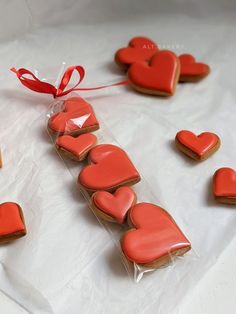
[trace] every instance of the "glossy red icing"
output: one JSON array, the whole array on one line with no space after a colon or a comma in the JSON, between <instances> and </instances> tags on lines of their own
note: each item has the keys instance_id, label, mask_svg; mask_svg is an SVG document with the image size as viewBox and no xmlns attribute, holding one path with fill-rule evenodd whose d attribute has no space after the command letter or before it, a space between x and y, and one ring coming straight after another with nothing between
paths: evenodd
<instances>
[{"instance_id":1,"label":"glossy red icing","mask_svg":"<svg viewBox=\"0 0 236 314\"><path fill-rule=\"evenodd\" d=\"M120 148L114 145L108 144L102 144L95 147L90 151L89 155L89 159L92 164L87 166L83 168L79 175L79 183L87 189L92 190L109 190L120 185L124 185L128 182L137 181L140 179L140 175L125 152Z\"/></svg>"},{"instance_id":2,"label":"glossy red icing","mask_svg":"<svg viewBox=\"0 0 236 314\"><path fill-rule=\"evenodd\" d=\"M103 212L108 215L115 219L118 223L123 223L126 217L126 215L129 209L135 204L136 200L136 195L132 188L127 186L123 186L116 190L114 194L104 191L98 191L94 193L93 198L93 202L96 207Z\"/></svg>"},{"instance_id":3,"label":"glossy red icing","mask_svg":"<svg viewBox=\"0 0 236 314\"><path fill-rule=\"evenodd\" d=\"M134 37L129 43L129 47L119 49L116 54L116 59L118 62L128 66L133 63L136 62L144 61L148 62L154 54L158 51L158 47L157 46L151 39L144 37Z\"/></svg>"},{"instance_id":4,"label":"glossy red icing","mask_svg":"<svg viewBox=\"0 0 236 314\"><path fill-rule=\"evenodd\" d=\"M175 251L184 248L190 248L191 244L190 243L168 213L159 206L149 203L139 203L131 208L129 214L129 218L136 230L132 229L125 233L121 241L122 249L127 258L133 262L140 264L150 263Z\"/></svg>"},{"instance_id":5,"label":"glossy red icing","mask_svg":"<svg viewBox=\"0 0 236 314\"><path fill-rule=\"evenodd\" d=\"M10 235L17 232L24 231L25 227L22 219L20 215L19 206L15 203L9 202L5 202L7 203L0 204L0 236L6 235Z\"/></svg>"},{"instance_id":6,"label":"glossy red icing","mask_svg":"<svg viewBox=\"0 0 236 314\"><path fill-rule=\"evenodd\" d=\"M83 155L87 152L96 144L97 138L94 134L88 133L80 135L78 137L74 137L69 135L65 135L58 137L56 141L56 145L60 148L62 148L67 151L71 153L80 159Z\"/></svg>"},{"instance_id":7,"label":"glossy red icing","mask_svg":"<svg viewBox=\"0 0 236 314\"><path fill-rule=\"evenodd\" d=\"M234 169L230 168L220 168L215 172L213 180L213 192L215 196L222 197L236 197L236 173Z\"/></svg>"},{"instance_id":8,"label":"glossy red icing","mask_svg":"<svg viewBox=\"0 0 236 314\"><path fill-rule=\"evenodd\" d=\"M204 132L197 136L193 132L186 130L182 130L177 133L176 137L179 142L187 148L194 152L195 153L199 156L203 156L205 154L217 144L219 140L219 138L216 134L209 132Z\"/></svg>"},{"instance_id":9,"label":"glossy red icing","mask_svg":"<svg viewBox=\"0 0 236 314\"><path fill-rule=\"evenodd\" d=\"M209 73L210 69L208 65L203 63L196 62L195 58L192 55L188 54L183 54L179 56L180 64L180 80L182 76L185 77L189 77L187 76L194 77L203 77L207 75Z\"/></svg>"},{"instance_id":10,"label":"glossy red icing","mask_svg":"<svg viewBox=\"0 0 236 314\"><path fill-rule=\"evenodd\" d=\"M177 83L177 77L179 73L179 61L177 57L172 51L162 50L154 55L149 64L145 63L146 62L135 63L131 65L128 71L128 76L130 81L135 85L145 90L158 91L162 93L169 94L173 94Z\"/></svg>"},{"instance_id":11,"label":"glossy red icing","mask_svg":"<svg viewBox=\"0 0 236 314\"><path fill-rule=\"evenodd\" d=\"M154 41L147 37L140 36L132 38L129 42L129 45L130 47L143 49L156 50L158 49L158 47Z\"/></svg>"},{"instance_id":12,"label":"glossy red icing","mask_svg":"<svg viewBox=\"0 0 236 314\"><path fill-rule=\"evenodd\" d=\"M87 128L91 127L95 127L99 128L99 124L95 116L92 106L83 99L79 97L74 97L68 99L64 101L64 110L54 115L49 119L48 124L49 128L55 132L63 133L68 134L72 133L76 131L82 131Z\"/></svg>"}]
</instances>

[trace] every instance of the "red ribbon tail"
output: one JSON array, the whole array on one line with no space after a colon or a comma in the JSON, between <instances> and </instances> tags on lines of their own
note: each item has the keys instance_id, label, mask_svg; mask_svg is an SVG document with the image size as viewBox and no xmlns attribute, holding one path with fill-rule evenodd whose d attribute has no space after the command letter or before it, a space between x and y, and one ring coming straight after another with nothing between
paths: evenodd
<instances>
[{"instance_id":1,"label":"red ribbon tail","mask_svg":"<svg viewBox=\"0 0 236 314\"><path fill-rule=\"evenodd\" d=\"M129 81L127 80L123 81L121 81L116 83L105 85L100 86L96 87L82 88L76 88L75 90L81 91L85 91L96 90L102 89L110 87L120 86L121 85L125 85L129 84Z\"/></svg>"}]
</instances>

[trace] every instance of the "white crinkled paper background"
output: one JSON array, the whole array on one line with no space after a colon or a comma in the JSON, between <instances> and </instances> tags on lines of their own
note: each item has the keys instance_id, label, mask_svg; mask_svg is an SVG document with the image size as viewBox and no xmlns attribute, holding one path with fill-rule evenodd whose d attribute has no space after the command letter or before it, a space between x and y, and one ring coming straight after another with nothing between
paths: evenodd
<instances>
[{"instance_id":1,"label":"white crinkled paper background","mask_svg":"<svg viewBox=\"0 0 236 314\"><path fill-rule=\"evenodd\" d=\"M46 1L38 2L30 0L21 3L2 1L6 14L1 13L3 26L1 31L0 58L0 80L1 106L0 141L5 163L0 175L0 201L18 201L24 209L28 232L28 236L0 249L0 289L31 313L86 313L128 313L161 313L170 314L179 312L186 298L234 237L236 217L233 207L216 204L212 198L210 188L211 178L216 169L223 166L235 167L235 87L234 78L236 45L235 40L235 1L171 1L164 3L147 0L144 5L139 1L118 2L114 1ZM45 127L45 116L52 99L48 96L34 93L25 89L8 69L13 66L40 70L39 76L53 80L57 77L62 61L69 65L80 64L86 68L86 76L82 86L95 86L123 80L123 74L113 62L114 51L126 44L130 38L140 34L150 36L163 48L174 50L178 54L189 52L211 65L212 71L208 78L197 84L179 84L175 95L167 99L137 94L130 88L122 86L94 92L84 92L80 94L87 99L121 145L129 154L151 188L159 203L171 213L192 242L196 258L188 257L174 265L177 269L169 268L148 275L137 284L131 281L109 236L89 210L78 190L74 179L54 150ZM196 164L175 150L173 142L176 132L181 129L189 129L197 133L207 130L215 132L222 138L222 145L219 151L207 161Z\"/></svg>"}]
</instances>

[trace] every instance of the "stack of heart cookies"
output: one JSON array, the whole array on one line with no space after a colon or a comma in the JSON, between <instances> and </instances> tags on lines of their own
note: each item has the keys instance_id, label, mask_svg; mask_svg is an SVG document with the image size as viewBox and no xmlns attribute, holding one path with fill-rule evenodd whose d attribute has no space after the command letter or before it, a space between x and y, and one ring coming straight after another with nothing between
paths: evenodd
<instances>
[{"instance_id":1,"label":"stack of heart cookies","mask_svg":"<svg viewBox=\"0 0 236 314\"><path fill-rule=\"evenodd\" d=\"M131 39L127 47L119 49L115 55L115 62L123 69L127 72L129 83L139 92L147 94L163 96L170 96L174 94L178 82L195 82L199 81L205 77L210 73L210 68L207 64L196 62L195 58L190 54L183 54L178 56L173 52L169 50L161 50L155 42L148 38L144 37L136 37Z\"/></svg>"},{"instance_id":2,"label":"stack of heart cookies","mask_svg":"<svg viewBox=\"0 0 236 314\"><path fill-rule=\"evenodd\" d=\"M140 174L133 164L126 152L118 146L111 144L97 144L97 136L88 132L97 130L100 126L91 105L81 98L76 97L67 99L64 103L63 110L51 116L48 122L48 128L51 134L56 135L55 145L59 153L76 161L81 161L87 158L88 164L81 169L78 178L78 184L80 188L89 198L91 208L96 216L107 221L122 224L128 224L129 229L122 237L120 242L122 250L127 259L134 263L147 267L159 267L171 261L174 256L179 256L184 254L191 249L191 244L177 225L174 220L166 210L154 204L144 202L138 203L138 197L132 187L141 180Z\"/></svg>"}]
</instances>

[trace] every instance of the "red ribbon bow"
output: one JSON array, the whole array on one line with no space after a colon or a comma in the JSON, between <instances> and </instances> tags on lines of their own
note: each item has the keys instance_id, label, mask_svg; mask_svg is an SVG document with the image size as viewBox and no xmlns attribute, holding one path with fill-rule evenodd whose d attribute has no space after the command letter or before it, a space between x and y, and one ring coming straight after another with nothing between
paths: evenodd
<instances>
[{"instance_id":1,"label":"red ribbon bow","mask_svg":"<svg viewBox=\"0 0 236 314\"><path fill-rule=\"evenodd\" d=\"M34 91L41 93L51 94L54 98L64 96L68 94L73 91L83 91L96 90L114 86L124 85L128 84L128 81L121 81L117 83L106 85L96 87L86 88L76 88L81 83L84 78L85 74L85 69L81 66L71 66L66 69L63 75L58 88L51 84L40 80L30 71L26 69L22 68L18 69L12 68L10 70L15 73L22 84L28 88ZM78 71L77 72L79 76L79 81L71 88L65 90L70 81L72 75L74 71ZM24 75L32 76L32 79L30 79Z\"/></svg>"}]
</instances>

